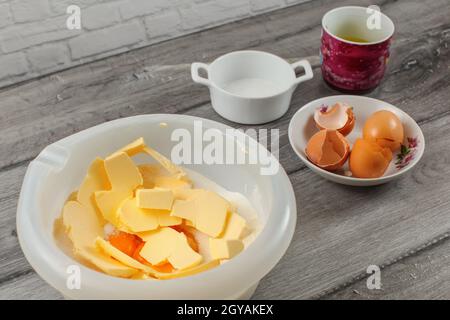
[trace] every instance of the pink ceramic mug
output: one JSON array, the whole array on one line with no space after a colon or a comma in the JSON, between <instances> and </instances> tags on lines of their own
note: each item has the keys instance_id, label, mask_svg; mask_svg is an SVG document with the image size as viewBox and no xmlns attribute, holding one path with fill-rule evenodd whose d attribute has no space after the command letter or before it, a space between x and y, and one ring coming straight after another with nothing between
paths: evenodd
<instances>
[{"instance_id":1,"label":"pink ceramic mug","mask_svg":"<svg viewBox=\"0 0 450 320\"><path fill-rule=\"evenodd\" d=\"M321 56L322 60L322 74L325 81L332 87L342 91L351 92L363 92L371 90L378 86L384 75L389 56L389 52L392 36L394 32L394 24L387 16L380 12L363 7L349 6L334 9L326 13L322 20Z\"/></svg>"}]
</instances>

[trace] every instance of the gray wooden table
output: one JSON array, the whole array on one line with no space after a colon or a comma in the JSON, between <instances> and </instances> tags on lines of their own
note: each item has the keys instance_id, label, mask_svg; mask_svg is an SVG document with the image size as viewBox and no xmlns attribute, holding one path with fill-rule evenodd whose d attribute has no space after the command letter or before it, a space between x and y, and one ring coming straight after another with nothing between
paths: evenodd
<instances>
[{"instance_id":1,"label":"gray wooden table","mask_svg":"<svg viewBox=\"0 0 450 320\"><path fill-rule=\"evenodd\" d=\"M226 52L250 48L272 52L287 59L305 57L314 65L314 79L301 85L295 93L289 112L279 120L262 127L280 129L280 161L288 173L296 193L298 209L298 222L294 238L284 258L261 282L254 297L258 299L277 299L322 298L327 299L450 298L450 36L450 4L449 0L383 1L358 1L363 5L376 4L395 21L396 30L389 70L382 85L369 95L394 104L412 116L422 128L427 144L423 160L405 177L386 185L369 188L346 187L329 182L312 173L295 155L289 144L286 131L290 118L303 104L314 99L337 93L322 83L318 59L321 16L331 8L356 2L339 0L335 1L315 1L229 24L74 68L0 90L0 299L60 299L60 294L40 279L27 262L19 247L15 225L16 204L23 177L28 164L46 145L81 130L106 121L139 114L174 113L200 116L240 127L221 118L211 108L207 90L191 81L187 65L194 61L209 61ZM369 290L366 286L366 267L372 264L381 266L381 290Z\"/></svg>"}]
</instances>

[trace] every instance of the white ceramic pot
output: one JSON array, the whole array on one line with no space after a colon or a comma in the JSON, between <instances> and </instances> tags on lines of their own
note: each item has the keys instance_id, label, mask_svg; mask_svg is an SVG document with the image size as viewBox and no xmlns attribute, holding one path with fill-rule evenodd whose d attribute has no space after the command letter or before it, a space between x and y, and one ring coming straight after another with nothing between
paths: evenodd
<instances>
[{"instance_id":1,"label":"white ceramic pot","mask_svg":"<svg viewBox=\"0 0 450 320\"><path fill-rule=\"evenodd\" d=\"M191 65L191 74L194 82L207 86L210 91L212 106L219 115L231 121L244 124L259 124L276 120L286 113L289 107L292 95L298 84L314 77L310 64L306 59L290 64L278 56L269 53L258 51L236 51L221 56L209 65L196 62ZM304 75L297 77L295 69L304 68ZM207 77L202 77L199 73L200 69L206 72Z\"/></svg>"},{"instance_id":2,"label":"white ceramic pot","mask_svg":"<svg viewBox=\"0 0 450 320\"><path fill-rule=\"evenodd\" d=\"M226 143L231 139L239 142L240 137L227 135L225 131L229 127L214 121L189 116L162 114L158 115L144 115L120 119L102 124L72 135L48 146L30 163L23 182L17 210L17 230L21 247L28 261L42 278L68 298L75 299L226 299L249 298L254 291L260 279L270 271L284 254L292 238L296 223L296 202L292 186L287 175L281 167L275 175L260 175L260 165L221 165L193 164L184 166L214 181L228 190L238 192L247 197L256 211L261 226L260 231L252 243L240 254L221 266L192 276L172 280L150 281L131 280L113 277L82 265L58 247L53 237L53 228L55 219L60 216L62 207L69 194L79 186L91 161L97 156L104 157L139 137L143 137L148 145L169 157L176 143L171 138L174 129L187 130L193 137L195 127L193 122L201 120L204 129L212 128L222 133ZM81 274L81 289L71 289L66 286L68 277L67 268L72 265L79 265ZM148 162L149 158L136 158L137 162ZM256 144L249 144L249 148L257 148ZM237 149L236 153L248 151ZM277 161L271 154L272 161Z\"/></svg>"}]
</instances>

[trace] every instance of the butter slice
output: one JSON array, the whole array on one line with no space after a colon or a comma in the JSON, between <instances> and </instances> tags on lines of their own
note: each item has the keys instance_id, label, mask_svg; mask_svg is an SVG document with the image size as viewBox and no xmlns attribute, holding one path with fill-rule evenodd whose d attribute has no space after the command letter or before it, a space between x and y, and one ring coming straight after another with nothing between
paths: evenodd
<instances>
[{"instance_id":1,"label":"butter slice","mask_svg":"<svg viewBox=\"0 0 450 320\"><path fill-rule=\"evenodd\" d=\"M163 188L167 189L176 190L180 188L184 189L188 189L192 187L192 184L188 181L181 179L177 179L176 177L172 176L155 176L154 181L155 187Z\"/></svg>"},{"instance_id":2,"label":"butter slice","mask_svg":"<svg viewBox=\"0 0 450 320\"><path fill-rule=\"evenodd\" d=\"M179 233L179 237L177 241L173 252L168 258L168 260L172 265L175 269L181 270L189 268L198 265L203 260L202 256L193 250L188 243L186 236L182 233Z\"/></svg>"},{"instance_id":3,"label":"butter slice","mask_svg":"<svg viewBox=\"0 0 450 320\"><path fill-rule=\"evenodd\" d=\"M118 191L122 191L131 192L137 187L143 184L143 180L141 175L138 169L128 154L124 152L120 152L112 155L106 158L104 163L107 175L111 184L112 190Z\"/></svg>"},{"instance_id":4,"label":"butter slice","mask_svg":"<svg viewBox=\"0 0 450 320\"><path fill-rule=\"evenodd\" d=\"M98 268L105 273L114 276L119 277L128 278L138 273L140 270L125 265L109 256L102 253L96 250L92 247L86 247L76 252L77 256L78 256L92 264Z\"/></svg>"},{"instance_id":5,"label":"butter slice","mask_svg":"<svg viewBox=\"0 0 450 320\"><path fill-rule=\"evenodd\" d=\"M157 188L152 189L137 189L136 194L137 204L139 208L150 209L170 210L172 208L172 204L174 199L173 193L170 189Z\"/></svg>"},{"instance_id":6,"label":"butter slice","mask_svg":"<svg viewBox=\"0 0 450 320\"><path fill-rule=\"evenodd\" d=\"M157 187L168 189L175 191L178 189L192 188L192 183L185 179L179 179L176 175L172 175L165 170L165 168L159 164L140 164L138 168L143 178L143 186L148 189L152 188Z\"/></svg>"},{"instance_id":7,"label":"butter slice","mask_svg":"<svg viewBox=\"0 0 450 320\"><path fill-rule=\"evenodd\" d=\"M93 246L94 241L96 237L103 234L103 227L96 214L90 207L83 205L76 201L68 201L64 206L62 215L63 219L63 223L66 229L68 236L72 242L75 250L79 250L85 247Z\"/></svg>"},{"instance_id":8,"label":"butter slice","mask_svg":"<svg viewBox=\"0 0 450 320\"><path fill-rule=\"evenodd\" d=\"M138 270L129 267L103 254L96 251L93 247L95 239L103 234L103 228L95 212L89 207L83 205L76 201L68 201L63 208L63 223L67 230L67 233L73 244L75 256L76 255L89 262L104 272L110 275L127 278L135 274Z\"/></svg>"},{"instance_id":9,"label":"butter slice","mask_svg":"<svg viewBox=\"0 0 450 320\"><path fill-rule=\"evenodd\" d=\"M172 279L189 276L192 275L209 270L210 269L216 267L220 265L220 261L218 260L212 260L210 261L202 264L183 270L176 271L171 273L161 273L157 275L157 278L163 280Z\"/></svg>"},{"instance_id":10,"label":"butter slice","mask_svg":"<svg viewBox=\"0 0 450 320\"><path fill-rule=\"evenodd\" d=\"M172 226L182 224L182 219L177 217L170 216L170 211L166 210L148 209L138 208L136 198L130 197L123 202L118 210L118 217L121 223L129 230L136 233L154 230L161 226Z\"/></svg>"},{"instance_id":11,"label":"butter slice","mask_svg":"<svg viewBox=\"0 0 450 320\"><path fill-rule=\"evenodd\" d=\"M111 188L105 168L103 159L97 158L91 163L88 172L81 185L78 191L77 196L77 201L84 205L89 206L93 206L93 196L94 192L102 190L108 190Z\"/></svg>"},{"instance_id":12,"label":"butter slice","mask_svg":"<svg viewBox=\"0 0 450 320\"><path fill-rule=\"evenodd\" d=\"M96 237L95 244L99 250L110 256L115 259L127 266L146 272L148 274L155 275L159 273L149 266L143 264L124 253L112 245L107 241L100 237Z\"/></svg>"},{"instance_id":13,"label":"butter slice","mask_svg":"<svg viewBox=\"0 0 450 320\"><path fill-rule=\"evenodd\" d=\"M85 177L76 195L76 200L80 203L90 208L99 218L101 223L105 224L104 219L98 208L95 204L94 194L98 191L103 190L108 190L111 188L106 172L103 159L96 158L91 164Z\"/></svg>"},{"instance_id":14,"label":"butter slice","mask_svg":"<svg viewBox=\"0 0 450 320\"><path fill-rule=\"evenodd\" d=\"M166 174L165 169L159 164L139 164L138 168L143 178L143 188L149 189L155 187L155 178L162 175Z\"/></svg>"},{"instance_id":15,"label":"butter slice","mask_svg":"<svg viewBox=\"0 0 450 320\"><path fill-rule=\"evenodd\" d=\"M175 200L172 207L171 216L185 219L194 224L195 214L197 212L195 200Z\"/></svg>"},{"instance_id":16,"label":"butter slice","mask_svg":"<svg viewBox=\"0 0 450 320\"><path fill-rule=\"evenodd\" d=\"M139 235L146 242L140 252L141 256L153 265L158 265L167 261L171 263L175 268L180 270L189 268L199 264L203 260L202 256L190 248L185 235L174 230L174 229L165 227L152 232L148 232L145 236Z\"/></svg>"},{"instance_id":17,"label":"butter slice","mask_svg":"<svg viewBox=\"0 0 450 320\"><path fill-rule=\"evenodd\" d=\"M195 198L196 203L198 211L195 218L195 227L200 231L212 237L218 237L223 231L226 223L227 211L229 206L228 202L221 197L215 193L210 191L206 191Z\"/></svg>"},{"instance_id":18,"label":"butter slice","mask_svg":"<svg viewBox=\"0 0 450 320\"><path fill-rule=\"evenodd\" d=\"M242 217L236 213L231 212L233 213L229 213L226 226L221 238L228 239L241 239L247 227L246 220Z\"/></svg>"},{"instance_id":19,"label":"butter slice","mask_svg":"<svg viewBox=\"0 0 450 320\"><path fill-rule=\"evenodd\" d=\"M131 195L123 191L122 192L116 191L96 191L95 194L95 199L97 206L102 214L105 220L106 220L115 226L119 225L118 215L118 211L117 211L124 199Z\"/></svg>"},{"instance_id":20,"label":"butter slice","mask_svg":"<svg viewBox=\"0 0 450 320\"><path fill-rule=\"evenodd\" d=\"M136 188L141 185L142 185L143 181L141 174L127 153L123 152L119 152L112 155L105 159L105 169L111 185L111 190L107 191L99 191L95 192L95 199L97 206L105 219L113 224L117 226L119 222L118 221L117 210L123 200L131 196Z\"/></svg>"},{"instance_id":21,"label":"butter slice","mask_svg":"<svg viewBox=\"0 0 450 320\"><path fill-rule=\"evenodd\" d=\"M181 218L171 216L169 211L163 210L159 210L145 209L145 211L149 211L152 212L156 211L158 216L159 222L159 226L161 227L165 227L179 225L183 222Z\"/></svg>"},{"instance_id":22,"label":"butter slice","mask_svg":"<svg viewBox=\"0 0 450 320\"><path fill-rule=\"evenodd\" d=\"M130 157L142 152L145 147L145 142L143 138L141 137L134 141L118 150L115 154L117 154L123 152L127 153Z\"/></svg>"},{"instance_id":23,"label":"butter slice","mask_svg":"<svg viewBox=\"0 0 450 320\"><path fill-rule=\"evenodd\" d=\"M184 170L180 167L177 166L164 156L155 150L147 146L145 147L144 147L143 151L152 157L162 165L170 174L175 176L178 179L183 179L187 181L188 181L187 175Z\"/></svg>"},{"instance_id":24,"label":"butter slice","mask_svg":"<svg viewBox=\"0 0 450 320\"><path fill-rule=\"evenodd\" d=\"M153 230L159 228L159 220L157 216L153 214L145 214L144 209L138 208L135 197L130 197L124 201L118 210L118 217L121 223L122 223L129 229L133 232L140 232Z\"/></svg>"},{"instance_id":25,"label":"butter slice","mask_svg":"<svg viewBox=\"0 0 450 320\"><path fill-rule=\"evenodd\" d=\"M174 208L171 213L172 216L177 216L188 220L200 231L212 237L218 237L223 231L225 227L227 215L230 205L227 201L214 192L199 189L197 190L191 190L191 196L186 200L177 200Z\"/></svg>"},{"instance_id":26,"label":"butter slice","mask_svg":"<svg viewBox=\"0 0 450 320\"><path fill-rule=\"evenodd\" d=\"M157 265L165 262L174 250L178 236L178 232L171 228L162 228L157 230L139 234L142 240L146 242L140 252L141 256L153 265Z\"/></svg>"},{"instance_id":27,"label":"butter slice","mask_svg":"<svg viewBox=\"0 0 450 320\"><path fill-rule=\"evenodd\" d=\"M242 241L238 240L214 239L210 238L209 241L210 252L212 259L230 259L242 251L244 248Z\"/></svg>"}]
</instances>

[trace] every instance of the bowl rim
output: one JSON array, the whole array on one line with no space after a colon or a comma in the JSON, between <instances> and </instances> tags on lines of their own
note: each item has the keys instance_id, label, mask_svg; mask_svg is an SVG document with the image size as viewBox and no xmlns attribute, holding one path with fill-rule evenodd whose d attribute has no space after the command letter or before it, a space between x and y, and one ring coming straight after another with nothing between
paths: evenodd
<instances>
[{"instance_id":1,"label":"bowl rim","mask_svg":"<svg viewBox=\"0 0 450 320\"><path fill-rule=\"evenodd\" d=\"M364 96L352 95L334 95L320 98L311 101L299 108L291 119L288 128L288 137L291 147L300 159L304 162L306 166L321 173L321 174L341 180L347 183L351 183L366 182L370 183L374 182L386 182L404 174L410 170L419 162L423 155L425 148L425 139L422 130L415 120L405 112L399 108L387 102L374 98ZM294 126L295 118L300 116L310 108L321 105L325 101L329 99L342 99L344 103L347 97L354 99L359 99L387 105L395 110L403 116L411 120L419 136L419 140L421 141L422 147L418 148L418 152L416 156L409 165L401 169L394 173L376 178L359 178L340 175L323 169L311 163L295 146L294 142L295 140L293 131L298 132Z\"/></svg>"},{"instance_id":2,"label":"bowl rim","mask_svg":"<svg viewBox=\"0 0 450 320\"><path fill-rule=\"evenodd\" d=\"M46 147L29 165L23 181L17 208L16 221L19 242L23 252L28 261L41 277L64 295L73 298L86 298L87 292L106 296L116 289L120 289L131 294L131 298L143 298L142 293L149 295L163 293L158 299L174 299L169 293L178 292L190 292L196 283L197 296L209 297L211 288L223 286L221 294L216 293L215 299L222 295L227 298L232 298L255 284L273 268L285 253L292 239L295 230L297 214L295 195L292 185L286 173L280 164L278 173L269 178L273 189L283 187L282 198L275 199L264 226L252 243L244 252L222 265L198 274L182 278L153 282L150 286L147 281L139 281L114 277L91 269L65 254L56 244L53 237L42 231L44 228L41 215L34 214L33 207L37 200L36 192L49 170L48 165L40 160L52 146L58 147L64 143L69 144L78 139L87 140L110 129L115 126L119 128L141 121L145 123L178 122L201 120L204 126L222 129L232 128L224 124L203 118L184 115L162 114L141 115L113 120L84 130L62 139ZM83 290L69 290L65 287L67 279L66 266L75 264L79 265L84 279L88 279L87 283L82 282ZM279 229L275 234L268 226ZM233 276L233 281L229 281L228 275ZM185 298L190 298L185 294L180 294ZM231 286L230 282L239 284ZM278 160L271 154L275 161ZM261 251L263 245L265 249Z\"/></svg>"}]
</instances>

